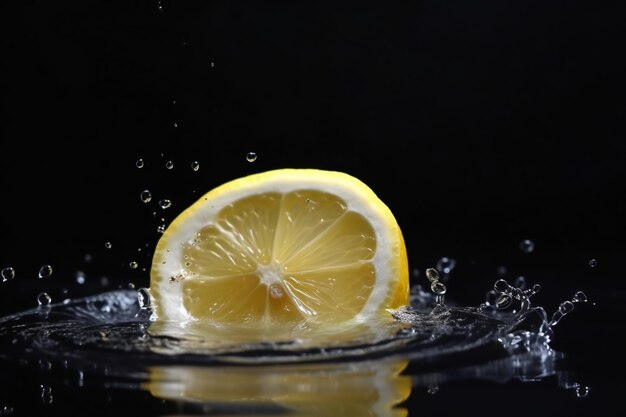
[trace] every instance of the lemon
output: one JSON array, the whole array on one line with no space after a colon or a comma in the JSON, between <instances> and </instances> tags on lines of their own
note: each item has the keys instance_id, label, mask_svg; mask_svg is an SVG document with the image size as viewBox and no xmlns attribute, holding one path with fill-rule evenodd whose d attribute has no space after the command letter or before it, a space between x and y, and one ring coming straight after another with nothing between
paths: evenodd
<instances>
[{"instance_id":1,"label":"lemon","mask_svg":"<svg viewBox=\"0 0 626 417\"><path fill-rule=\"evenodd\" d=\"M163 233L155 249L150 274L150 292L153 321L200 322L218 326L243 325L257 330L287 325L326 325L342 323L363 323L375 317L390 316L388 311L409 303L408 267L405 244L401 230L391 211L366 184L349 174L329 170L285 168L253 174L230 181L210 191L178 215Z\"/></svg>"}]
</instances>

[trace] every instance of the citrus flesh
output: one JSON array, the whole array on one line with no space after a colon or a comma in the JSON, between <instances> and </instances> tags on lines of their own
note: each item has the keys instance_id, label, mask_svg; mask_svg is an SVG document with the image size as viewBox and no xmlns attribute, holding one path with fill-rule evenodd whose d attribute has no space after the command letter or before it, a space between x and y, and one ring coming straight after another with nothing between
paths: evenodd
<instances>
[{"instance_id":1,"label":"citrus flesh","mask_svg":"<svg viewBox=\"0 0 626 417\"><path fill-rule=\"evenodd\" d=\"M362 323L374 318L389 317L388 310L409 304L408 266L405 245L400 228L390 209L360 180L346 173L314 169L290 169L286 168L253 174L230 181L210 191L182 212L165 230L155 249L150 275L150 295L154 321L206 323L215 326L248 326L257 330L281 326Z\"/></svg>"}]
</instances>

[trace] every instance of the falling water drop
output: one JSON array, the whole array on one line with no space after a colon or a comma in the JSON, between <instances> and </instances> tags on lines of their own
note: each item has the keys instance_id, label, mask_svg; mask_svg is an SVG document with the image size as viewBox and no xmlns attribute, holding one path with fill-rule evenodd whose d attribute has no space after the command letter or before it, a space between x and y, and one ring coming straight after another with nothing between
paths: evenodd
<instances>
[{"instance_id":1,"label":"falling water drop","mask_svg":"<svg viewBox=\"0 0 626 417\"><path fill-rule=\"evenodd\" d=\"M526 286L526 280L524 276L518 276L515 281L514 284L515 287L520 289L524 289Z\"/></svg>"},{"instance_id":2,"label":"falling water drop","mask_svg":"<svg viewBox=\"0 0 626 417\"><path fill-rule=\"evenodd\" d=\"M171 161L167 161L165 165L166 169L170 170L173 169L174 165L175 164ZM177 127L177 124L174 124L175 127Z\"/></svg>"},{"instance_id":3,"label":"falling water drop","mask_svg":"<svg viewBox=\"0 0 626 417\"><path fill-rule=\"evenodd\" d=\"M38 277L41 279L50 277L52 274L53 270L51 266L49 265L43 265L40 269L38 273Z\"/></svg>"},{"instance_id":4,"label":"falling water drop","mask_svg":"<svg viewBox=\"0 0 626 417\"><path fill-rule=\"evenodd\" d=\"M166 228L167 227L163 224L157 226L157 232L160 233L164 233Z\"/></svg>"},{"instance_id":5,"label":"falling water drop","mask_svg":"<svg viewBox=\"0 0 626 417\"><path fill-rule=\"evenodd\" d=\"M426 275L427 279L431 282L435 282L439 280L439 275L436 269L432 268L427 268L426 271Z\"/></svg>"},{"instance_id":6,"label":"falling water drop","mask_svg":"<svg viewBox=\"0 0 626 417\"><path fill-rule=\"evenodd\" d=\"M140 169L144 167L144 160L142 159L138 159L135 164L137 168L139 168Z\"/></svg>"},{"instance_id":7,"label":"falling water drop","mask_svg":"<svg viewBox=\"0 0 626 417\"><path fill-rule=\"evenodd\" d=\"M535 248L534 242L528 239L527 239L520 241L520 249L525 253L530 253L534 251L534 246Z\"/></svg>"},{"instance_id":8,"label":"falling water drop","mask_svg":"<svg viewBox=\"0 0 626 417\"><path fill-rule=\"evenodd\" d=\"M194 161L191 163L191 167L193 171L198 171L200 167L199 163L198 161Z\"/></svg>"},{"instance_id":9,"label":"falling water drop","mask_svg":"<svg viewBox=\"0 0 626 417\"><path fill-rule=\"evenodd\" d=\"M159 205L162 209L166 209L170 207L171 207L172 203L171 200L167 199L163 199L159 201Z\"/></svg>"},{"instance_id":10,"label":"falling water drop","mask_svg":"<svg viewBox=\"0 0 626 417\"><path fill-rule=\"evenodd\" d=\"M111 249L112 247L112 246L111 242L107 242L109 241L105 242L105 245L104 245L106 249Z\"/></svg>"},{"instance_id":11,"label":"falling water drop","mask_svg":"<svg viewBox=\"0 0 626 417\"><path fill-rule=\"evenodd\" d=\"M249 162L253 162L256 161L257 157L257 154L254 152L248 152L246 156L246 160Z\"/></svg>"},{"instance_id":12,"label":"falling water drop","mask_svg":"<svg viewBox=\"0 0 626 417\"><path fill-rule=\"evenodd\" d=\"M132 261L129 263L129 267L132 269L137 269L139 265L138 266L138 262L134 261Z\"/></svg>"},{"instance_id":13,"label":"falling water drop","mask_svg":"<svg viewBox=\"0 0 626 417\"><path fill-rule=\"evenodd\" d=\"M10 267L6 267L1 270L2 281L5 282L8 280L10 280L14 279L15 276L15 272L14 268Z\"/></svg>"},{"instance_id":14,"label":"falling water drop","mask_svg":"<svg viewBox=\"0 0 626 417\"><path fill-rule=\"evenodd\" d=\"M439 295L443 295L445 294L447 290L445 284L442 283L438 281L436 281L431 284L431 291L436 294Z\"/></svg>"},{"instance_id":15,"label":"falling water drop","mask_svg":"<svg viewBox=\"0 0 626 417\"><path fill-rule=\"evenodd\" d=\"M84 284L86 280L86 276L84 272L79 270L80 271L77 271L75 276L76 282L80 285Z\"/></svg>"},{"instance_id":16,"label":"falling water drop","mask_svg":"<svg viewBox=\"0 0 626 417\"><path fill-rule=\"evenodd\" d=\"M588 263L591 268L595 268L597 265L597 260L595 259L590 259Z\"/></svg>"},{"instance_id":17,"label":"falling water drop","mask_svg":"<svg viewBox=\"0 0 626 417\"><path fill-rule=\"evenodd\" d=\"M143 203L147 203L151 201L152 199L152 195L150 191L148 190L143 190L140 194L140 198Z\"/></svg>"},{"instance_id":18,"label":"falling water drop","mask_svg":"<svg viewBox=\"0 0 626 417\"><path fill-rule=\"evenodd\" d=\"M50 305L52 301L52 300L48 293L42 292L37 295L37 302L39 306L46 306Z\"/></svg>"}]
</instances>

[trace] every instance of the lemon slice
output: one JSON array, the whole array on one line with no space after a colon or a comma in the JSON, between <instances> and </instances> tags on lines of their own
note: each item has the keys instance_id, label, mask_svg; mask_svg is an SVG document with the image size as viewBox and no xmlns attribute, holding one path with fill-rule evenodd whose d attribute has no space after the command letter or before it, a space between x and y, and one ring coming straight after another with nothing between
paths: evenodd
<instances>
[{"instance_id":1,"label":"lemon slice","mask_svg":"<svg viewBox=\"0 0 626 417\"><path fill-rule=\"evenodd\" d=\"M279 169L255 174L230 181L210 191L181 213L167 228L156 246L150 274L150 295L154 321L201 322L217 325L248 325L256 329L288 324L330 324L367 321L373 317L389 316L388 310L409 304L408 266L405 245L400 228L390 209L362 181L345 173L314 169Z\"/></svg>"}]
</instances>

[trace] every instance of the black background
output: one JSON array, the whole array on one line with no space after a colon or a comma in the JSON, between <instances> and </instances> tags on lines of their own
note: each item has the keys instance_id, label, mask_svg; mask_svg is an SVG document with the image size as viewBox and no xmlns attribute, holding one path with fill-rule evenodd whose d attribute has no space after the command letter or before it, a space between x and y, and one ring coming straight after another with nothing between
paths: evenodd
<instances>
[{"instance_id":1,"label":"black background","mask_svg":"<svg viewBox=\"0 0 626 417\"><path fill-rule=\"evenodd\" d=\"M580 289L597 305L571 319L555 342L559 348L582 358L575 363L582 375L611 391L624 384L606 366L614 367L612 343L597 343L619 329L624 311L624 197L626 173L624 22L626 7L621 1L414 1L410 2L166 1L3 1L0 10L0 98L2 103L0 149L0 267L13 266L17 278L0 286L2 314L33 305L36 293L44 288L56 299L102 289L101 276L109 278L109 287L149 284L150 251L158 238L157 225L168 222L203 193L229 179L274 168L309 167L345 171L362 179L390 206L404 232L412 271L413 283L423 282L423 270L445 255L458 261L448 284L450 297L475 306L499 275L511 281L518 275L543 286L540 300L550 312ZM38 280L36 270L48 263L55 269L50 279ZM524 254L518 243L531 238L536 250ZM87 272L86 286L73 282L77 269ZM155 197L146 205L138 197L145 188ZM157 202L166 197L174 203L165 211ZM258 154L256 162L245 161L250 150ZM132 260L140 262L137 271L127 267ZM140 157L146 165L140 170L134 164ZM201 164L197 173L190 168L194 160Z\"/></svg>"}]
</instances>

